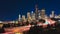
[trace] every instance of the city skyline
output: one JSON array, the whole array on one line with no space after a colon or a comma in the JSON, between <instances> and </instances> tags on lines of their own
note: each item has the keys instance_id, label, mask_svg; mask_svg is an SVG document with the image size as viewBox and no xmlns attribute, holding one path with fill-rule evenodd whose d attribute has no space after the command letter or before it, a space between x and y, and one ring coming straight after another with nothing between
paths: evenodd
<instances>
[{"instance_id":1,"label":"city skyline","mask_svg":"<svg viewBox=\"0 0 60 34\"><path fill-rule=\"evenodd\" d=\"M22 15L26 15L29 10L29 12L34 11L35 13L34 9L35 11L35 5L37 4L39 9L41 9L45 8L46 12L46 14L48 14L49 15L53 9L55 12L55 14L60 14L60 7L59 2L60 4L59 0L8 0L10 1L6 0L0 0L0 20L14 20L18 19L18 15L21 14Z\"/></svg>"}]
</instances>

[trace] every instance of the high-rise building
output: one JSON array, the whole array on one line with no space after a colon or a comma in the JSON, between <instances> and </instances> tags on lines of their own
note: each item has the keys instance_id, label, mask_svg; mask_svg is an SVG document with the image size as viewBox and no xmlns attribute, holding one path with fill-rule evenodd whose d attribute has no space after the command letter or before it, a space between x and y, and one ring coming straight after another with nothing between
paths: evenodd
<instances>
[{"instance_id":1,"label":"high-rise building","mask_svg":"<svg viewBox=\"0 0 60 34\"><path fill-rule=\"evenodd\" d=\"M27 18L30 17L30 12L27 12Z\"/></svg>"},{"instance_id":2,"label":"high-rise building","mask_svg":"<svg viewBox=\"0 0 60 34\"><path fill-rule=\"evenodd\" d=\"M41 15L41 19L44 19L45 17L45 9L42 9L40 13Z\"/></svg>"},{"instance_id":3,"label":"high-rise building","mask_svg":"<svg viewBox=\"0 0 60 34\"><path fill-rule=\"evenodd\" d=\"M19 13L18 20L19 21L21 21L21 15Z\"/></svg>"},{"instance_id":4,"label":"high-rise building","mask_svg":"<svg viewBox=\"0 0 60 34\"><path fill-rule=\"evenodd\" d=\"M33 13L35 12L31 11L31 17L35 14Z\"/></svg>"},{"instance_id":5,"label":"high-rise building","mask_svg":"<svg viewBox=\"0 0 60 34\"><path fill-rule=\"evenodd\" d=\"M39 11L38 9L38 19L41 19L40 9Z\"/></svg>"},{"instance_id":6,"label":"high-rise building","mask_svg":"<svg viewBox=\"0 0 60 34\"><path fill-rule=\"evenodd\" d=\"M29 11L27 14L27 19L29 22L33 19L31 19L31 15Z\"/></svg>"},{"instance_id":7,"label":"high-rise building","mask_svg":"<svg viewBox=\"0 0 60 34\"><path fill-rule=\"evenodd\" d=\"M53 10L51 15L52 15L53 18L55 15Z\"/></svg>"},{"instance_id":8,"label":"high-rise building","mask_svg":"<svg viewBox=\"0 0 60 34\"><path fill-rule=\"evenodd\" d=\"M26 21L25 15L22 15L22 21L26 22L24 21Z\"/></svg>"},{"instance_id":9,"label":"high-rise building","mask_svg":"<svg viewBox=\"0 0 60 34\"><path fill-rule=\"evenodd\" d=\"M54 11L52 11L51 15L50 13L50 18L54 18L55 16Z\"/></svg>"},{"instance_id":10,"label":"high-rise building","mask_svg":"<svg viewBox=\"0 0 60 34\"><path fill-rule=\"evenodd\" d=\"M38 7L39 6L35 5L35 16L37 20L38 18Z\"/></svg>"},{"instance_id":11,"label":"high-rise building","mask_svg":"<svg viewBox=\"0 0 60 34\"><path fill-rule=\"evenodd\" d=\"M32 20L36 20L35 16L35 12L32 16Z\"/></svg>"}]
</instances>

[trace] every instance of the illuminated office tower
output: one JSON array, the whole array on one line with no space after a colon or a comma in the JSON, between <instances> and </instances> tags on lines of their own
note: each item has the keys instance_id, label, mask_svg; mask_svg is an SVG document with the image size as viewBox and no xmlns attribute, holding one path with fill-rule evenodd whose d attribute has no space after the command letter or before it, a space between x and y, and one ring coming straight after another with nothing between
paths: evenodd
<instances>
[{"instance_id":1,"label":"illuminated office tower","mask_svg":"<svg viewBox=\"0 0 60 34\"><path fill-rule=\"evenodd\" d=\"M28 13L27 11L27 18L29 18L31 16L29 11Z\"/></svg>"},{"instance_id":2,"label":"illuminated office tower","mask_svg":"<svg viewBox=\"0 0 60 34\"><path fill-rule=\"evenodd\" d=\"M32 20L36 20L35 16L35 12L32 17Z\"/></svg>"},{"instance_id":3,"label":"illuminated office tower","mask_svg":"<svg viewBox=\"0 0 60 34\"><path fill-rule=\"evenodd\" d=\"M35 14L32 10L31 15L32 20L35 20Z\"/></svg>"},{"instance_id":4,"label":"illuminated office tower","mask_svg":"<svg viewBox=\"0 0 60 34\"><path fill-rule=\"evenodd\" d=\"M50 18L54 18L55 16L54 11L52 11L51 15L50 13Z\"/></svg>"},{"instance_id":5,"label":"illuminated office tower","mask_svg":"<svg viewBox=\"0 0 60 34\"><path fill-rule=\"evenodd\" d=\"M21 21L21 15L19 13L18 21Z\"/></svg>"},{"instance_id":6,"label":"illuminated office tower","mask_svg":"<svg viewBox=\"0 0 60 34\"><path fill-rule=\"evenodd\" d=\"M30 22L32 20L31 17L30 12L28 12L27 15L27 20Z\"/></svg>"},{"instance_id":7,"label":"illuminated office tower","mask_svg":"<svg viewBox=\"0 0 60 34\"><path fill-rule=\"evenodd\" d=\"M38 18L38 7L39 6L35 5L35 16L37 20Z\"/></svg>"},{"instance_id":8,"label":"illuminated office tower","mask_svg":"<svg viewBox=\"0 0 60 34\"><path fill-rule=\"evenodd\" d=\"M52 18L54 18L55 15L54 12L53 10L51 16L52 14Z\"/></svg>"},{"instance_id":9,"label":"illuminated office tower","mask_svg":"<svg viewBox=\"0 0 60 34\"><path fill-rule=\"evenodd\" d=\"M22 21L25 22L26 22L26 20L25 15L22 15Z\"/></svg>"},{"instance_id":10,"label":"illuminated office tower","mask_svg":"<svg viewBox=\"0 0 60 34\"><path fill-rule=\"evenodd\" d=\"M45 9L42 9L40 13L41 15L41 19L44 19L45 17Z\"/></svg>"},{"instance_id":11,"label":"illuminated office tower","mask_svg":"<svg viewBox=\"0 0 60 34\"><path fill-rule=\"evenodd\" d=\"M38 12L38 19L42 19L41 18L40 10L38 10L39 14Z\"/></svg>"},{"instance_id":12,"label":"illuminated office tower","mask_svg":"<svg viewBox=\"0 0 60 34\"><path fill-rule=\"evenodd\" d=\"M35 12L31 11L31 19L32 17L34 13Z\"/></svg>"}]
</instances>

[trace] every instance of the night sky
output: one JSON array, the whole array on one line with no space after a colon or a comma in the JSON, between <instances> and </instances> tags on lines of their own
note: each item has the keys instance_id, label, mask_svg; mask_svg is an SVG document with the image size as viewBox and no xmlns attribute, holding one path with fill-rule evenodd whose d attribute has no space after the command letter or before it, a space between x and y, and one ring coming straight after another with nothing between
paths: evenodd
<instances>
[{"instance_id":1,"label":"night sky","mask_svg":"<svg viewBox=\"0 0 60 34\"><path fill-rule=\"evenodd\" d=\"M60 0L0 0L0 20L16 20L18 18L18 14L25 15L26 15L26 14L29 10L30 12L35 10L35 5L37 4L39 9L41 10L41 9L45 8L46 12L46 15L47 13L49 15L53 9L57 15L60 14Z\"/></svg>"}]
</instances>

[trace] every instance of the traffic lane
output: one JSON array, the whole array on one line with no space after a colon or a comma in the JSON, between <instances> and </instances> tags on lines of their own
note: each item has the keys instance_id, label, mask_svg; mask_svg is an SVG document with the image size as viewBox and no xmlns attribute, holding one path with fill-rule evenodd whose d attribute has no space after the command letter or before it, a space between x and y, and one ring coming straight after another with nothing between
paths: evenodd
<instances>
[{"instance_id":1,"label":"traffic lane","mask_svg":"<svg viewBox=\"0 0 60 34\"><path fill-rule=\"evenodd\" d=\"M27 26L16 27L10 28L5 28L5 32L21 32L28 31L30 29L31 25L29 25Z\"/></svg>"}]
</instances>

